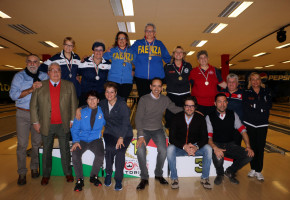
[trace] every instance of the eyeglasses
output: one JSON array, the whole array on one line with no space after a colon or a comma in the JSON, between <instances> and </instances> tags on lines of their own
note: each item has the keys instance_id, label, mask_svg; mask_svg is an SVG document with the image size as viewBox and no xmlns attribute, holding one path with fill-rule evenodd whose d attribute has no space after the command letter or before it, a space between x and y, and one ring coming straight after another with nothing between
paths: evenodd
<instances>
[{"instance_id":1,"label":"eyeglasses","mask_svg":"<svg viewBox=\"0 0 290 200\"><path fill-rule=\"evenodd\" d=\"M64 46L66 46L70 48L73 48L74 46L75 45L64 44Z\"/></svg>"},{"instance_id":2,"label":"eyeglasses","mask_svg":"<svg viewBox=\"0 0 290 200\"><path fill-rule=\"evenodd\" d=\"M39 61L35 61L27 60L27 63L30 64L38 64Z\"/></svg>"},{"instance_id":3,"label":"eyeglasses","mask_svg":"<svg viewBox=\"0 0 290 200\"><path fill-rule=\"evenodd\" d=\"M184 105L185 108L195 108L195 105Z\"/></svg>"},{"instance_id":4,"label":"eyeglasses","mask_svg":"<svg viewBox=\"0 0 290 200\"><path fill-rule=\"evenodd\" d=\"M126 38L124 37L120 37L122 38L118 38L118 40L126 40Z\"/></svg>"},{"instance_id":5,"label":"eyeglasses","mask_svg":"<svg viewBox=\"0 0 290 200\"><path fill-rule=\"evenodd\" d=\"M103 49L94 49L95 52L103 52Z\"/></svg>"},{"instance_id":6,"label":"eyeglasses","mask_svg":"<svg viewBox=\"0 0 290 200\"><path fill-rule=\"evenodd\" d=\"M90 97L86 100L91 101L99 99L95 97Z\"/></svg>"},{"instance_id":7,"label":"eyeglasses","mask_svg":"<svg viewBox=\"0 0 290 200\"><path fill-rule=\"evenodd\" d=\"M145 30L146 33L153 33L155 31L153 30Z\"/></svg>"},{"instance_id":8,"label":"eyeglasses","mask_svg":"<svg viewBox=\"0 0 290 200\"><path fill-rule=\"evenodd\" d=\"M62 70L57 70L53 69L48 71L51 71L49 72L56 73L60 73L61 71Z\"/></svg>"}]
</instances>

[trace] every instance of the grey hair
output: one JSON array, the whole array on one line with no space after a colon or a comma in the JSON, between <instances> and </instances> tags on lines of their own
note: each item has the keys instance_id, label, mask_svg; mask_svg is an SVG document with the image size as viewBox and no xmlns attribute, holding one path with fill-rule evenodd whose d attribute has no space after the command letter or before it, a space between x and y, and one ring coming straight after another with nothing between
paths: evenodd
<instances>
[{"instance_id":1,"label":"grey hair","mask_svg":"<svg viewBox=\"0 0 290 200\"><path fill-rule=\"evenodd\" d=\"M226 80L227 78L227 82L230 78L235 78L238 83L239 81L239 79L237 75L233 73L229 73L231 74L228 74Z\"/></svg>"},{"instance_id":2,"label":"grey hair","mask_svg":"<svg viewBox=\"0 0 290 200\"><path fill-rule=\"evenodd\" d=\"M152 26L155 33L156 33L156 26L152 23L147 23L145 27L144 32L146 32L146 28L149 26Z\"/></svg>"},{"instance_id":3,"label":"grey hair","mask_svg":"<svg viewBox=\"0 0 290 200\"><path fill-rule=\"evenodd\" d=\"M40 59L38 55L34 54L31 54L26 57L26 62L27 62L29 57L33 57L32 56L37 58L39 63L40 61Z\"/></svg>"},{"instance_id":4,"label":"grey hair","mask_svg":"<svg viewBox=\"0 0 290 200\"><path fill-rule=\"evenodd\" d=\"M50 71L52 66L54 66L54 65L59 67L60 71L61 69L60 65L56 62L52 62L48 67L48 71Z\"/></svg>"},{"instance_id":5,"label":"grey hair","mask_svg":"<svg viewBox=\"0 0 290 200\"><path fill-rule=\"evenodd\" d=\"M198 60L201 55L206 55L207 58L208 56L208 54L206 50L202 50L197 53L197 58Z\"/></svg>"}]
</instances>

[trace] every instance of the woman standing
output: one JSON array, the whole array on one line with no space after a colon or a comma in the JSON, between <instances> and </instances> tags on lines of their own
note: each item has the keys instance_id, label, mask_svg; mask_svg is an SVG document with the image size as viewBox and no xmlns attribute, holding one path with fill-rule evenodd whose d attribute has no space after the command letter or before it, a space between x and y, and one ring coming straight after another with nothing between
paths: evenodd
<instances>
[{"instance_id":1,"label":"woman standing","mask_svg":"<svg viewBox=\"0 0 290 200\"><path fill-rule=\"evenodd\" d=\"M93 53L91 57L86 58L84 62L80 64L79 69L79 73L82 77L81 82L81 86L82 92L79 104L81 106L86 104L86 96L87 92L92 90L96 91L100 95L100 99L104 99L104 85L107 80L108 73L111 67L111 63L103 58L103 55L105 50L105 46L103 43L99 42L95 42L92 46Z\"/></svg>"},{"instance_id":2,"label":"woman standing","mask_svg":"<svg viewBox=\"0 0 290 200\"><path fill-rule=\"evenodd\" d=\"M186 54L184 50L181 46L177 46L174 50L172 55L172 59L170 63L169 64L165 64L164 68L165 74L165 79L167 86L167 95L170 99L171 101L175 103L176 106L183 107L184 99L185 97L190 96L190 87L188 79L190 72L192 69L191 63L185 62L184 58ZM166 110L165 118L166 120L166 127L170 125L170 122L173 114L168 110Z\"/></svg>"},{"instance_id":3,"label":"woman standing","mask_svg":"<svg viewBox=\"0 0 290 200\"><path fill-rule=\"evenodd\" d=\"M251 170L248 174L249 177L255 177L259 180L263 182L264 178L261 172L263 168L264 149L265 145L268 127L269 122L268 121L269 116L269 112L272 106L272 102L271 97L269 90L265 88L265 85L261 82L261 78L259 74L254 72L249 75L248 82L248 89L244 91L243 97L244 117L244 122L247 128L247 132L249 136L251 146L255 154L254 158L251 162Z\"/></svg>"},{"instance_id":4,"label":"woman standing","mask_svg":"<svg viewBox=\"0 0 290 200\"><path fill-rule=\"evenodd\" d=\"M105 120L101 109L98 105L99 101L99 95L94 91L90 91L87 95L87 101L88 107L82 109L81 114L84 117L80 120L75 119L71 131L73 140L72 153L72 160L76 177L76 185L73 191L81 191L84 185L84 181L82 163L82 156L85 151L89 150L95 155L91 172L90 178L90 182L97 186L103 185L98 178L99 171L104 159L104 147L103 142L101 137L102 133L101 132L105 124Z\"/></svg>"},{"instance_id":5,"label":"woman standing","mask_svg":"<svg viewBox=\"0 0 290 200\"><path fill-rule=\"evenodd\" d=\"M110 51L105 53L103 57L107 60L111 60L112 64L111 63L111 68L108 75L108 81L114 82L117 84L118 88L118 95L124 98L125 100L126 101L132 89L133 80L132 69L132 62L134 58L134 54L132 49L130 47L129 42L129 38L127 34L128 33L123 32L119 31L121 32L118 32L115 38L115 42L113 46L114 47L110 49Z\"/></svg>"},{"instance_id":6,"label":"woman standing","mask_svg":"<svg viewBox=\"0 0 290 200\"><path fill-rule=\"evenodd\" d=\"M104 134L105 148L106 172L105 185L110 187L111 183L112 171L113 173L112 167L115 159L115 182L116 180L115 189L116 191L122 190L122 185L123 173L125 162L125 154L128 147L132 139L133 135L132 128L130 122L130 111L125 101L121 97L117 96L117 85L112 82L107 82L104 87L105 89L105 95L106 99L100 102L100 105L103 111L106 122Z\"/></svg>"},{"instance_id":7,"label":"woman standing","mask_svg":"<svg viewBox=\"0 0 290 200\"><path fill-rule=\"evenodd\" d=\"M51 63L56 62L60 65L61 69L61 79L67 80L73 82L74 85L76 89L77 97L79 98L81 94L81 87L79 82L77 78L78 74L78 67L80 64L80 59L78 55L73 52L73 50L75 46L75 41L71 38L73 37L65 37L63 41L63 50L59 53L53 56L40 65L39 70L40 71L46 72L48 71L48 67Z\"/></svg>"}]
</instances>

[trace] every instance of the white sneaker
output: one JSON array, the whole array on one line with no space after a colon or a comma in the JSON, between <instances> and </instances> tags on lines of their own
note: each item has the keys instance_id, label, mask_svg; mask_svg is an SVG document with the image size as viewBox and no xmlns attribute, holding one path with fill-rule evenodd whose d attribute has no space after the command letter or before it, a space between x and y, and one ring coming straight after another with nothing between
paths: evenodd
<instances>
[{"instance_id":1,"label":"white sneaker","mask_svg":"<svg viewBox=\"0 0 290 200\"><path fill-rule=\"evenodd\" d=\"M263 173L257 172L256 171L255 175L257 179L257 180L262 181L264 181L264 176L261 174Z\"/></svg>"},{"instance_id":2,"label":"white sneaker","mask_svg":"<svg viewBox=\"0 0 290 200\"><path fill-rule=\"evenodd\" d=\"M255 170L251 170L248 174L248 177L252 177L251 178L255 177L256 173Z\"/></svg>"}]
</instances>

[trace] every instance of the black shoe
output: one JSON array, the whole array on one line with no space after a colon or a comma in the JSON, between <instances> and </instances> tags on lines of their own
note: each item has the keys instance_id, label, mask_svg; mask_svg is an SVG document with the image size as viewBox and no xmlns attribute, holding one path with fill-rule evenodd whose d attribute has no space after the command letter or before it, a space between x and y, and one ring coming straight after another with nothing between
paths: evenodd
<instances>
[{"instance_id":1,"label":"black shoe","mask_svg":"<svg viewBox=\"0 0 290 200\"><path fill-rule=\"evenodd\" d=\"M33 169L35 170L31 170L31 177L34 178L38 178L39 177L39 173L37 169Z\"/></svg>"},{"instance_id":2,"label":"black shoe","mask_svg":"<svg viewBox=\"0 0 290 200\"><path fill-rule=\"evenodd\" d=\"M168 184L168 183L162 176L160 177L155 176L155 179L158 180L159 180L160 184Z\"/></svg>"},{"instance_id":3,"label":"black shoe","mask_svg":"<svg viewBox=\"0 0 290 200\"><path fill-rule=\"evenodd\" d=\"M19 175L19 177L17 183L19 185L25 185L26 183L26 175Z\"/></svg>"},{"instance_id":4,"label":"black shoe","mask_svg":"<svg viewBox=\"0 0 290 200\"><path fill-rule=\"evenodd\" d=\"M229 178L230 182L234 183L235 184L239 184L239 181L235 178L235 174L231 173L227 170L225 172L225 176L227 176Z\"/></svg>"},{"instance_id":5,"label":"black shoe","mask_svg":"<svg viewBox=\"0 0 290 200\"><path fill-rule=\"evenodd\" d=\"M141 180L141 181L138 185L136 189L138 190L142 190L146 188L144 187L149 184L148 180L142 179Z\"/></svg>"},{"instance_id":6,"label":"black shoe","mask_svg":"<svg viewBox=\"0 0 290 200\"><path fill-rule=\"evenodd\" d=\"M95 177L90 177L90 182L94 184L96 186L102 186L102 184L98 178L97 176L93 176Z\"/></svg>"},{"instance_id":7,"label":"black shoe","mask_svg":"<svg viewBox=\"0 0 290 200\"><path fill-rule=\"evenodd\" d=\"M217 175L214 181L214 182L216 185L220 185L222 182L224 178L224 175Z\"/></svg>"},{"instance_id":8,"label":"black shoe","mask_svg":"<svg viewBox=\"0 0 290 200\"><path fill-rule=\"evenodd\" d=\"M78 180L77 178L76 184L74 190L75 191L82 191L82 187L84 186L84 180L79 178Z\"/></svg>"}]
</instances>

